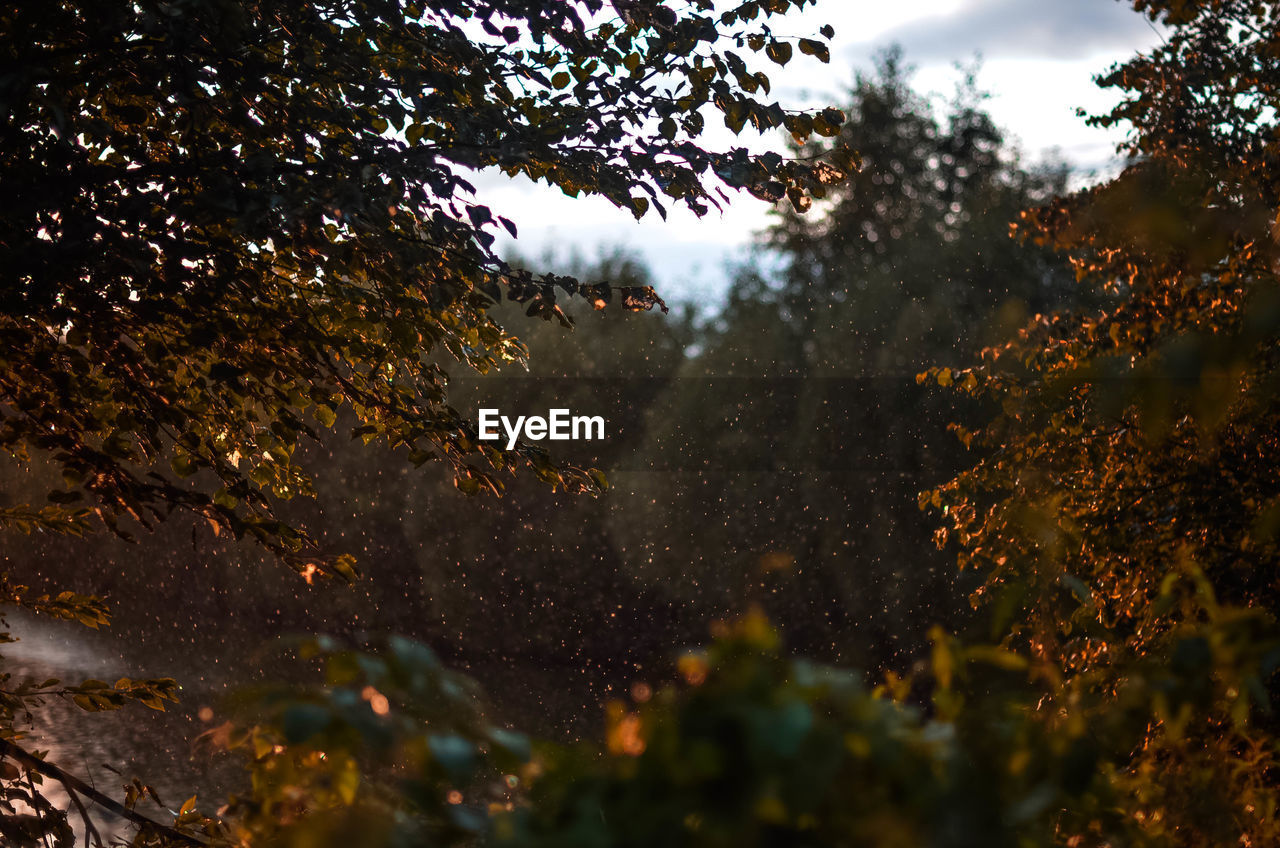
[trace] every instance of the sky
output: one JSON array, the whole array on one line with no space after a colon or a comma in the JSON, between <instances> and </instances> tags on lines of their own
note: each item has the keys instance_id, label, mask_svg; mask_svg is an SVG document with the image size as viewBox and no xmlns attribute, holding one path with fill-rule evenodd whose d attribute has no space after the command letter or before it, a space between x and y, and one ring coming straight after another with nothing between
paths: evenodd
<instances>
[{"instance_id":1,"label":"sky","mask_svg":"<svg viewBox=\"0 0 1280 848\"><path fill-rule=\"evenodd\" d=\"M1123 131L1089 128L1076 110L1102 114L1116 102L1117 94L1097 88L1093 76L1160 41L1159 31L1124 0L820 0L774 25L779 34L811 37L824 23L835 27L829 66L799 54L785 68L767 67L777 100L788 109L841 105L857 70L870 71L876 54L891 44L900 44L916 89L944 104L966 66L980 60L977 84L991 96L984 105L1030 163L1058 157L1072 164L1082 180L1115 167L1115 147L1123 138ZM727 286L728 268L749 247L753 234L768 224L768 205L741 193L723 214L713 211L701 219L683 211L673 211L666 223L651 214L640 222L600 198L569 199L557 189L496 173L478 175L479 198L518 224L519 240L506 240L502 248L533 259L576 251L587 257L620 246L640 254L652 269L663 297L716 302ZM706 144L740 143L759 149L782 149L782 135L736 139L725 130L723 136L704 135Z\"/></svg>"}]
</instances>

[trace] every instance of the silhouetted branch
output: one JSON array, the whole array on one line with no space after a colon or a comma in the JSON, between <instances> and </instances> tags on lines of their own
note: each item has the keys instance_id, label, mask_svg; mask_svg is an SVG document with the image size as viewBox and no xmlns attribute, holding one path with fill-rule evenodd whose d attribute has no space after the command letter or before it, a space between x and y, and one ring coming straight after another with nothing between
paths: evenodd
<instances>
[{"instance_id":1,"label":"silhouetted branch","mask_svg":"<svg viewBox=\"0 0 1280 848\"><path fill-rule=\"evenodd\" d=\"M206 840L193 834L186 833L158 822L121 804L78 778L55 765L33 755L8 739L0 739L0 756L11 758L21 763L31 770L58 781L65 787L86 823L86 827L92 829L85 810L76 793L84 795L111 812L141 826L149 828L162 835L189 845L202 847L208 844Z\"/></svg>"}]
</instances>

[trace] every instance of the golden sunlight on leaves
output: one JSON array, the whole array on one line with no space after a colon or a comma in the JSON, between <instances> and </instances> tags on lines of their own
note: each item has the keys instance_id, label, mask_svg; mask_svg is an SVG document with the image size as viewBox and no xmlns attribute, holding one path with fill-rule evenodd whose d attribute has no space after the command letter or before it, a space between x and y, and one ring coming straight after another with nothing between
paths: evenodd
<instances>
[{"instance_id":1,"label":"golden sunlight on leaves","mask_svg":"<svg viewBox=\"0 0 1280 848\"><path fill-rule=\"evenodd\" d=\"M682 654L677 661L677 668L682 679L691 686L699 686L706 681L707 670L706 659L698 654Z\"/></svg>"},{"instance_id":2,"label":"golden sunlight on leaves","mask_svg":"<svg viewBox=\"0 0 1280 848\"><path fill-rule=\"evenodd\" d=\"M626 711L624 705L616 701L610 703L607 708L608 726L606 740L609 753L615 756L623 756L638 757L645 751L646 745L643 735L643 724L639 715Z\"/></svg>"}]
</instances>

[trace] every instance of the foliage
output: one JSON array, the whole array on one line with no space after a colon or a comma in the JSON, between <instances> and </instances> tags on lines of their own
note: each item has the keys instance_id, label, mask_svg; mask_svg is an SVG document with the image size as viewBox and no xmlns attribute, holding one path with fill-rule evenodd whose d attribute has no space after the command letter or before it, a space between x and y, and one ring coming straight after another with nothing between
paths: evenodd
<instances>
[{"instance_id":1,"label":"foliage","mask_svg":"<svg viewBox=\"0 0 1280 848\"><path fill-rule=\"evenodd\" d=\"M1122 89L1126 99L1099 124L1131 124L1129 165L1117 179L1025 214L1020 233L1068 254L1082 282L1113 293L1112 309L1038 317L1008 343L988 348L973 369L936 369L920 376L992 399L1000 414L972 437L990 451L985 460L920 500L946 519L938 541L956 544L962 565L981 570L985 581L974 600L990 609L994 638L1046 664L1045 697L1065 712L1115 717L1133 692L1149 688L1154 713L1117 738L1112 776L1123 807L1155 845L1274 844L1280 837L1277 810L1275 704L1280 637L1274 569L1280 523L1280 486L1274 473L1280 427L1277 358L1280 312L1275 217L1280 201L1275 169L1280 36L1276 3L1139 1L1134 6L1172 26L1167 43L1111 71L1101 82ZM1087 823L1077 821L1077 837L1092 845Z\"/></svg>"},{"instance_id":2,"label":"foliage","mask_svg":"<svg viewBox=\"0 0 1280 848\"><path fill-rule=\"evenodd\" d=\"M93 678L74 685L52 678L41 681L19 679L9 672L0 673L0 834L8 844L30 848L73 845L76 840L70 818L76 812L87 841L92 837L102 841L84 805L100 802L118 813L130 813L139 800L156 796L154 791L136 779L126 786L126 802L122 805L45 760L45 752L29 751L22 745L26 734L19 728L53 699L66 700L85 712L113 711L134 703L163 712L167 703L177 703L178 682L170 678L142 679L119 678L114 684ZM33 595L26 586L12 585L6 578L0 586L0 601L6 607L16 607L57 618L71 620L95 629L109 623L108 611L100 599L64 591L55 597ZM140 815L134 846L182 844L183 840L178 832ZM44 787L49 779L57 782L69 803L55 804ZM193 825L203 821L188 805L178 816L179 824ZM0 619L0 643L12 642L7 623Z\"/></svg>"},{"instance_id":3,"label":"foliage","mask_svg":"<svg viewBox=\"0 0 1280 848\"><path fill-rule=\"evenodd\" d=\"M1006 783L992 778L994 761L1026 754L1017 748L984 745L970 749L976 738L960 739L953 725L930 720L866 689L856 673L784 658L778 654L778 637L756 613L723 632L707 652L687 655L679 663L686 686L664 688L634 708L611 704L606 758L589 749L547 756L546 774L532 785L529 804L510 822L498 821L496 844L525 846L672 845L703 846L820 845L937 846L1034 844L1034 833L1047 833L1042 809L1015 822L1002 807L1032 788L1016 777Z\"/></svg>"},{"instance_id":4,"label":"foliage","mask_svg":"<svg viewBox=\"0 0 1280 848\"><path fill-rule=\"evenodd\" d=\"M325 637L301 646L302 657L321 656L326 686L299 697L298 690L278 687L259 696L267 708L265 723L243 731L228 723L204 734L212 747L244 751L253 781L250 790L227 805L228 837L236 844L307 845L357 843L363 845L420 844L465 844L486 828L486 804L504 803L519 780L512 775L529 759L529 744L522 736L487 723L473 681L445 669L432 651L419 643L393 636L375 652L355 651Z\"/></svg>"},{"instance_id":5,"label":"foliage","mask_svg":"<svg viewBox=\"0 0 1280 848\"><path fill-rule=\"evenodd\" d=\"M849 97L848 119L837 138L795 144L799 157L829 157L843 147L857 149L863 165L819 202L820 215L800 215L784 208L764 241L785 261L785 272L737 293L738 309L755 300L773 304L787 316L788 347L797 350L782 367L799 368L801 360L816 372L878 377L907 374L948 355L964 357L1000 337L1026 313L1051 311L1077 296L1063 280L1061 260L1042 248L1009 240L1008 226L1024 208L1045 201L1066 189L1066 165L1029 168L983 106L987 95L976 85L976 68L969 69L941 110L911 89L911 71L895 46L878 56L875 75L858 74Z\"/></svg>"},{"instance_id":6,"label":"foliage","mask_svg":"<svg viewBox=\"0 0 1280 848\"><path fill-rule=\"evenodd\" d=\"M464 475L462 489L496 486L497 470L541 458L481 457L443 396L443 352L481 369L524 352L493 323L488 299L502 283L510 301L547 318L569 317L550 297L558 286L590 300L615 288L558 277L524 275L488 252L494 214L457 198L456 166L494 165L603 195L642 214L663 190L697 209L714 195L697 176L717 177L801 209L805 188L828 194L816 224L787 219L771 234L787 265L742 287L699 354L699 368L737 375L764 359L770 377L881 377L987 344L974 368L936 367L920 376L976 400L994 418L983 427L962 407L955 429L973 465L919 499L942 516L938 539L982 582L973 597L990 631L954 638L933 627L929 661L896 667L874 688L848 673L789 658L759 615L677 663L684 685L653 690L639 682L610 708L603 740L571 747L525 739L497 725L470 686L428 650L404 639L367 653L320 640L326 685L265 692L266 716L253 726L220 725L204 740L246 756L253 784L227 807L224 822L177 811L184 832L142 829L138 843L199 838L217 844L1253 846L1277 844L1277 331L1280 331L1275 165L1280 10L1271 2L1134 0L1172 27L1167 43L1104 78L1128 99L1104 122L1133 125L1129 167L1116 180L1046 203L1053 179L1025 175L972 100L960 99L944 127L891 74L858 81L851 121L793 116L719 96L718 84L763 87L729 52L697 64L699 5L620 3L621 21L574 26L575 4L437 4L424 21L481 9L469 27L438 25L424 71L379 6L119 8L171 36L186 35L182 57L155 59L176 42L138 37L112 61L132 69L189 68L185 90L140 132L136 87L168 72L86 90L103 102L99 112L66 108L76 87L34 83L88 74L103 52L44 51L46 67L0 78L0 92L26 91L31 118L13 131L50 167L49 210L27 181L3 215L34 214L67 263L64 276L37 230L6 255L32 282L9 293L17 307L11 370L36 388L18 399L78 398L117 373L127 376L108 431L93 407L6 406L11 444L66 452L70 483L94 492L107 519L172 502L313 566L309 543L267 512L280 481L254 471L295 468L276 454L321 406L337 417L332 393L305 409L286 389L318 382L341 393L359 436L436 451ZM849 488L747 486L748 516L773 515L755 532L734 503L677 509L679 522L617 512L618 557L655 549L643 538L651 526L676 539L744 535L740 590L774 597L778 574L846 562L850 514L894 529L909 526L883 503L866 506ZM747 428L779 439L714 444L735 462L825 462L865 437L855 426L813 437L824 400L809 393L781 420ZM838 139L833 150L810 145L802 155L833 155L833 166L683 148L709 99L732 128L781 124ZM17 713L43 697L112 709L131 698L163 707L171 681L54 683L5 691L5 745ZM66 812L42 804L36 766L0 773L8 801L38 806L37 831L17 815L2 817L9 840L70 837ZM205 441L189 450L143 402L181 378L165 356L193 357L204 384L175 412ZM320 132L265 158L221 145L233 131L258 144L305 100ZM9 589L12 599L96 626L105 611L93 598ZM74 216L86 172L134 189L113 197L118 216ZM761 412L745 399L690 393L684 425ZM88 515L69 509L19 506L4 514L13 526L83 530ZM113 457L110 444L171 456L200 489L147 478L139 454ZM929 568L907 547L885 548L886 581L917 590ZM266 56L308 74L336 74L298 91L255 75ZM941 409L881 396L886 416L911 420L915 438L935 425ZM233 186L189 181L186 143L232 175ZM1035 314L1013 340L991 343L966 329ZM151 220L139 196L168 190L182 226ZM1080 294L1067 294L1046 251L1060 250L1077 269ZM762 29L743 42L776 63L792 52ZM659 67L684 75L692 100L663 99ZM838 185L849 145L867 149L866 171ZM108 258L121 291L83 270L90 253ZM1028 202L1019 244L997 239L1013 209ZM271 110L231 111L232 79ZM762 12L747 2L711 28L746 26ZM523 512L521 528L541 530L555 520L551 505ZM625 286L624 306L658 305L644 282ZM19 11L37 34L66 7ZM678 345L653 349L666 374L686 361ZM604 153L628 124L657 131ZM463 554L483 551L493 530L459 538ZM200 65L220 39L251 45ZM944 472L924 451L887 458ZM296 46L342 45L363 63ZM557 548L529 581L534 587L567 552ZM77 48L113 38L75 27ZM244 373L215 372L213 357L229 355ZM509 71L530 87L522 96L498 80ZM75 477L79 455L106 477ZM266 346L231 344L247 326ZM207 473L250 476L247 491ZM320 25L349 10L357 27ZM823 45L801 41L800 52L821 55Z\"/></svg>"},{"instance_id":7,"label":"foliage","mask_svg":"<svg viewBox=\"0 0 1280 848\"><path fill-rule=\"evenodd\" d=\"M795 51L827 61L825 41L775 36L770 23L805 0L751 1L717 12L709 0L633 3L452 0L423 4L376 0L298 3L201 0L87 3L14 3L0 10L0 187L0 266L0 443L8 459L59 469L46 503L5 492L0 528L81 535L103 524L123 539L182 510L220 536L256 541L304 575L355 575L352 553L323 546L281 503L317 491L303 446L339 424L357 441L382 443L404 454L410 466L440 461L463 492L501 491L508 473L523 469L567 492L600 492L603 478L592 470L553 461L529 444L507 452L478 443L473 425L448 404L449 375L525 361L526 349L495 320L492 307L504 298L530 315L570 323L556 297L583 295L591 304L640 311L666 307L650 286L615 286L515 268L494 254L495 233L517 225L482 203L465 172L489 169L550 184L573 196L597 194L640 217L676 202L701 215L729 200L728 189L799 203L840 176L832 167L698 144L711 115L735 133L785 126L802 136L836 131L840 113L792 114L770 99L765 64L787 65ZM113 709L130 698L155 707L174 693L171 680L20 687L9 694L25 707L44 697L70 697L85 709ZM106 618L98 601L66 593L35 599L14 590L2 601L98 625ZM13 713L0 720L0 738L15 738ZM69 839L63 815L48 836ZM201 823L188 805L177 823Z\"/></svg>"},{"instance_id":8,"label":"foliage","mask_svg":"<svg viewBox=\"0 0 1280 848\"><path fill-rule=\"evenodd\" d=\"M639 215L679 202L701 215L741 188L770 200L818 193L840 174L829 166L697 146L708 114L719 114L733 131L786 126L800 135L836 132L839 113L791 114L768 100L768 77L730 47L785 65L793 45L773 34L768 20L805 0L748 1L716 15L709 0L631 4L620 19L598 1L531 3L520 0L452 0L424 5L379 0L313 3L142 2L18 4L0 13L3 214L0 400L0 442L12 455L51 454L64 478L45 508L15 505L0 522L81 530L92 515L124 535L130 520L148 527L177 507L208 521L216 531L257 539L304 573L353 574L350 555L321 551L307 531L278 518L277 502L315 491L294 451L346 409L355 415L351 436L405 450L411 463L443 461L464 491L500 490L506 471L533 465L556 486L594 492L599 484L582 468L554 468L529 445L509 453L477 444L472 426L447 404L448 360L482 372L524 356L523 348L487 312L502 294L540 316L565 320L556 291L607 303L613 288L513 268L493 254L494 230L516 226L479 202L464 170L489 168L546 182L572 195L597 194ZM663 305L650 288L617 290L624 310ZM825 43L802 38L800 51L826 59Z\"/></svg>"},{"instance_id":9,"label":"foliage","mask_svg":"<svg viewBox=\"0 0 1280 848\"><path fill-rule=\"evenodd\" d=\"M1081 798L1092 774L1090 760L1081 754L1082 734L1039 735L1023 721L1019 704L1011 699L962 723L927 718L864 686L856 674L781 656L778 637L757 612L721 631L709 649L680 658L681 685L633 688L631 703L613 702L603 744L525 746L521 737L487 726L458 679L445 675L426 648L401 640L372 655L328 647L328 685L320 696L287 700L273 729L258 728L237 738L255 747L255 814L241 820L239 838L282 845L338 845L357 837L361 845L471 844L474 839L497 846L770 845L987 846L1052 845L1057 808ZM956 655L956 673L991 661Z\"/></svg>"},{"instance_id":10,"label":"foliage","mask_svg":"<svg viewBox=\"0 0 1280 848\"><path fill-rule=\"evenodd\" d=\"M110 594L119 628L164 647L201 640L200 652L233 663L268 633L317 629L349 635L367 622L430 642L450 663L470 665L500 704L526 731L586 733L594 714L579 707L667 658L671 645L697 642L709 621L761 603L798 652L871 668L909 666L934 622L954 623L967 606L947 556L929 550L933 525L914 506L917 490L943 479L964 460L944 430L955 405L913 385L921 365L973 349L1030 309L1043 309L1068 297L1073 281L1041 249L1008 240L1006 221L1059 184L1059 175L1029 172L982 114L980 94L966 88L937 109L910 92L908 70L896 60L859 78L844 104L852 119L840 130L845 143L869 149L855 183L840 183L805 216L779 216L778 227L793 230L814 219L800 246L752 257L762 267L788 264L767 279L738 274L724 310L701 323L673 308L668 316L594 309L580 297L563 305L576 330L537 320L519 330L529 363L450 380L450 404L472 420L480 405L539 413L555 405L605 414L611 437L603 442L555 445L559 460L606 471L612 490L600 499L548 493L533 474L508 481L505 498L460 499L445 476L419 473L399 456L332 436L299 449L295 460L315 469L316 498L289 503L285 517L324 531L319 540L377 564L376 577L345 593L300 586L249 546L173 523L132 547L109 538L87 550L78 539L32 538L12 566L37 586L47 561L75 559L80 590ZM942 172L929 161L961 146L950 126L966 122L989 127L973 156L986 163L954 191L966 214L940 233L948 205L927 192ZM586 262L567 257L506 258L593 283L638 289L654 283L636 259L608 253ZM870 243L859 225L887 203L918 222L911 230ZM819 249L827 252L820 282L796 264ZM523 307L510 301L490 311L502 325L517 321ZM181 615L155 617L157 606L191 613L192 628ZM572 687L548 683L550 676L573 675ZM920 197L914 206L901 200L904 189ZM156 568L120 568L138 559ZM886 183L897 168L911 177Z\"/></svg>"},{"instance_id":11,"label":"foliage","mask_svg":"<svg viewBox=\"0 0 1280 848\"><path fill-rule=\"evenodd\" d=\"M984 110L983 95L968 78L949 102L934 104L911 89L911 72L896 50L888 50L872 72L858 74L844 104L848 119L835 139L795 147L797 157L819 160L840 148L858 149L863 165L803 216L782 207L753 261L740 268L725 305L697 338L697 350L652 410L644 452L663 473L630 479L611 473L622 508L612 526L647 581L697 598L703 608L741 611L745 598L759 600L796 649L845 663L902 670L924 645L926 633L934 623L959 624L966 593L946 555L929 551L934 524L916 509L916 494L964 467L946 429L947 422L974 411L916 387L913 375L924 366L974 352L1034 312L1062 305L1075 297L1069 268L1041 246L1010 241L1007 228L1022 208L1044 201L1063 186L1063 172L1028 169Z\"/></svg>"}]
</instances>

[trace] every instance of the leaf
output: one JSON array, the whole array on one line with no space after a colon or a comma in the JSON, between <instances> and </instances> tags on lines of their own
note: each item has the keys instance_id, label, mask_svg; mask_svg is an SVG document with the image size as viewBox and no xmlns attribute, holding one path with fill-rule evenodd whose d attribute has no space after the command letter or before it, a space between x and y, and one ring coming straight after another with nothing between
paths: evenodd
<instances>
[{"instance_id":1,"label":"leaf","mask_svg":"<svg viewBox=\"0 0 1280 848\"><path fill-rule=\"evenodd\" d=\"M325 428L332 428L336 422L337 414L333 408L323 404L317 404L314 411L314 415L317 421Z\"/></svg>"},{"instance_id":2,"label":"leaf","mask_svg":"<svg viewBox=\"0 0 1280 848\"><path fill-rule=\"evenodd\" d=\"M173 458L170 465L179 477L189 477L197 471L197 467L189 455L182 453L177 453Z\"/></svg>"},{"instance_id":3,"label":"leaf","mask_svg":"<svg viewBox=\"0 0 1280 848\"><path fill-rule=\"evenodd\" d=\"M812 207L812 198L806 194L799 187L791 186L786 189L787 196L796 212L801 214L806 212Z\"/></svg>"},{"instance_id":4,"label":"leaf","mask_svg":"<svg viewBox=\"0 0 1280 848\"><path fill-rule=\"evenodd\" d=\"M476 749L466 740L456 735L431 735L428 740L431 755L434 761L438 763L457 780L468 778L478 761Z\"/></svg>"},{"instance_id":5,"label":"leaf","mask_svg":"<svg viewBox=\"0 0 1280 848\"><path fill-rule=\"evenodd\" d=\"M766 48L766 56L776 64L784 66L789 62L793 54L793 49L791 44L785 41L771 40Z\"/></svg>"},{"instance_id":6,"label":"leaf","mask_svg":"<svg viewBox=\"0 0 1280 848\"><path fill-rule=\"evenodd\" d=\"M1090 608L1094 607L1093 593L1085 583L1077 577L1069 573L1063 573L1060 577L1061 582L1072 592L1082 605Z\"/></svg>"},{"instance_id":7,"label":"leaf","mask_svg":"<svg viewBox=\"0 0 1280 848\"><path fill-rule=\"evenodd\" d=\"M495 745L512 757L521 762L526 762L532 758L532 748L529 740L525 735L500 728L492 728L489 732L489 736Z\"/></svg>"},{"instance_id":8,"label":"leaf","mask_svg":"<svg viewBox=\"0 0 1280 848\"><path fill-rule=\"evenodd\" d=\"M342 803L349 806L355 803L361 783L361 775L357 764L353 761L349 761L337 770L334 780L334 789L337 793Z\"/></svg>"},{"instance_id":9,"label":"leaf","mask_svg":"<svg viewBox=\"0 0 1280 848\"><path fill-rule=\"evenodd\" d=\"M819 41L803 38L799 40L799 49L802 54L814 56L824 63L830 63L830 51L827 45Z\"/></svg>"},{"instance_id":10,"label":"leaf","mask_svg":"<svg viewBox=\"0 0 1280 848\"><path fill-rule=\"evenodd\" d=\"M280 726L286 740L291 744L300 744L306 742L326 729L330 725L331 715L327 710L317 704L302 703L290 707L283 715Z\"/></svg>"},{"instance_id":11,"label":"leaf","mask_svg":"<svg viewBox=\"0 0 1280 848\"><path fill-rule=\"evenodd\" d=\"M1029 664L1025 658L1011 651L995 646L980 645L968 647L965 651L965 657L970 660L993 665L1008 671L1022 671L1028 668Z\"/></svg>"},{"instance_id":12,"label":"leaf","mask_svg":"<svg viewBox=\"0 0 1280 848\"><path fill-rule=\"evenodd\" d=\"M941 690L947 690L951 689L958 666L955 640L939 625L935 625L929 629L928 637L932 645L930 657L933 674Z\"/></svg>"}]
</instances>

